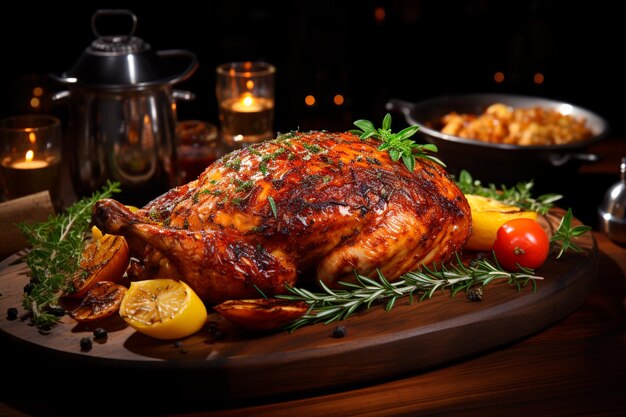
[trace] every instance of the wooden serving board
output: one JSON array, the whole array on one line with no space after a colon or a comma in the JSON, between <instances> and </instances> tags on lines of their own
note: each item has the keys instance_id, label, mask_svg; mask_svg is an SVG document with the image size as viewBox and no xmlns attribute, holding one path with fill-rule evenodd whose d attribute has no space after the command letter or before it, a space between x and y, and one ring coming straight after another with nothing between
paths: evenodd
<instances>
[{"instance_id":1,"label":"wooden serving board","mask_svg":"<svg viewBox=\"0 0 626 417\"><path fill-rule=\"evenodd\" d=\"M557 261L553 252L549 259L536 273L543 278L534 294L530 285L518 291L504 282L491 284L485 288L483 301L471 302L461 293L452 298L446 293L440 293L425 301L411 303L408 297L399 300L393 310L385 311L382 305L363 311L340 323L311 325L291 333L283 332L261 335L244 334L212 312L205 330L178 342L156 340L135 332L116 316L92 325L79 324L67 316L46 335L30 324L21 306L23 286L28 282L26 265L20 259L24 252L13 255L0 264L0 338L21 348L28 348L55 361L66 361L83 366L117 368L150 378L155 372L174 386L178 383L202 393L207 400L217 399L240 400L304 393L311 390L335 389L361 383L395 377L437 366L496 348L540 331L566 316L583 304L597 277L598 247L590 232L575 241L585 250L580 253L567 253ZM81 351L79 339L90 335L97 326L109 330L106 342L94 342L91 351ZM330 337L336 324L345 325L348 334L342 338ZM20 312L18 319L8 320L6 310L15 306ZM556 227L559 218L549 214L547 221L549 226Z\"/></svg>"}]
</instances>

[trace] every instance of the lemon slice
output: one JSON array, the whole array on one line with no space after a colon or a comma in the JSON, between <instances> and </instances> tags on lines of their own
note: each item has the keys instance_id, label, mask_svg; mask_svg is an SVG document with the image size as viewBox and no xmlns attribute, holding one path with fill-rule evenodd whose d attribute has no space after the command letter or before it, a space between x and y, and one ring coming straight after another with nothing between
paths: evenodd
<instances>
[{"instance_id":1,"label":"lemon slice","mask_svg":"<svg viewBox=\"0 0 626 417\"><path fill-rule=\"evenodd\" d=\"M199 297L185 282L167 278L161 278L142 281L136 281L132 282L120 305L119 314L127 323L140 333L159 339L174 339L186 337L199 331L205 323L207 318L207 309Z\"/></svg>"},{"instance_id":2,"label":"lemon slice","mask_svg":"<svg viewBox=\"0 0 626 417\"><path fill-rule=\"evenodd\" d=\"M497 200L482 196L469 194L465 196L470 206L472 218L472 222L473 234L463 247L470 250L487 251L491 251L495 240L497 231L503 224L512 219L517 218L528 218L537 221L538 213L533 211L525 211L518 207L505 204Z\"/></svg>"}]
</instances>

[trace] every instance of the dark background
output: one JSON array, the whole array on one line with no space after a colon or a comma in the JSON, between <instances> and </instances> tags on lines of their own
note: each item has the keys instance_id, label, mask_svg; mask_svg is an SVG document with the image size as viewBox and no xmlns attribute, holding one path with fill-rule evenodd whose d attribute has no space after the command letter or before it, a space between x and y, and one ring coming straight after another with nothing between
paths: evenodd
<instances>
[{"instance_id":1,"label":"dark background","mask_svg":"<svg viewBox=\"0 0 626 417\"><path fill-rule=\"evenodd\" d=\"M49 94L63 89L50 81L46 74L60 74L71 67L94 38L91 28L91 16L95 10L103 8L129 8L139 19L136 34L157 50L186 49L198 54L200 66L190 79L174 86L196 93L196 101L178 103L178 119L198 118L217 123L217 108L214 91L215 67L221 63L238 60L265 60L277 66L276 131L317 129L342 130L351 128L354 120L364 118L380 121L384 115L386 101L394 97L413 102L438 95L472 92L502 92L535 95L567 101L599 113L608 119L613 135L624 134L623 116L626 69L623 61L625 33L617 2L523 1L411 1L407 0L349 1L258 1L220 0L207 2L170 2L165 9L150 2L82 2L78 5L55 2L36 6L27 2L16 2L0 16L0 36L3 42L0 91L0 117L29 112L48 112L66 118L66 106L49 103ZM27 105L35 85L43 85L47 89L42 104L36 111ZM331 99L337 93L346 97L343 106L336 106ZM316 106L305 106L304 97L309 94L316 96ZM495 83L493 74L502 71L506 77L502 83ZM536 73L544 74L545 80L541 85L532 81ZM376 8L384 9L384 20L375 19ZM115 32L125 32L124 22L117 22ZM394 128L404 122L398 114L394 119Z\"/></svg>"}]
</instances>

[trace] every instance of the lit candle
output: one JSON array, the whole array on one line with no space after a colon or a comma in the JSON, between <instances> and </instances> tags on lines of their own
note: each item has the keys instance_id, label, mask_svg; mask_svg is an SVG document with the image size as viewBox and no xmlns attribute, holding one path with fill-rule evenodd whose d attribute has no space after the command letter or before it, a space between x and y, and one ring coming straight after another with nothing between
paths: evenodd
<instances>
[{"instance_id":1,"label":"lit candle","mask_svg":"<svg viewBox=\"0 0 626 417\"><path fill-rule=\"evenodd\" d=\"M249 93L245 93L239 100L233 102L231 107L232 111L248 113L257 112L261 112L264 108L263 103L257 98L256 98Z\"/></svg>"},{"instance_id":2,"label":"lit candle","mask_svg":"<svg viewBox=\"0 0 626 417\"><path fill-rule=\"evenodd\" d=\"M10 199L34 193L45 190L50 190L51 196L55 196L58 192L59 182L59 160L53 157L48 157L45 159L36 159L34 151L28 150L23 158L13 159L9 157L5 157L0 165L0 175L4 177L7 195Z\"/></svg>"},{"instance_id":3,"label":"lit candle","mask_svg":"<svg viewBox=\"0 0 626 417\"><path fill-rule=\"evenodd\" d=\"M49 164L47 161L34 159L34 153L32 150L28 150L25 155L24 161L16 161L11 163L11 167L17 169L39 169L47 167Z\"/></svg>"}]
</instances>

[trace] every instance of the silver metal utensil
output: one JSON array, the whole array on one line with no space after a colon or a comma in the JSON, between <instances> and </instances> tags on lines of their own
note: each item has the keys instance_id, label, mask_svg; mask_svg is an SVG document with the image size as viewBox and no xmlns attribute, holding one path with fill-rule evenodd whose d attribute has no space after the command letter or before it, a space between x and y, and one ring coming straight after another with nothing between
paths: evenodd
<instances>
[{"instance_id":1,"label":"silver metal utensil","mask_svg":"<svg viewBox=\"0 0 626 417\"><path fill-rule=\"evenodd\" d=\"M626 157L622 157L620 165L620 180L609 188L606 192L602 203L598 209L600 230L609 236L615 242L621 244L626 244Z\"/></svg>"}]
</instances>

